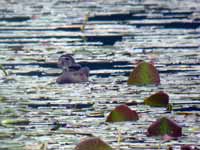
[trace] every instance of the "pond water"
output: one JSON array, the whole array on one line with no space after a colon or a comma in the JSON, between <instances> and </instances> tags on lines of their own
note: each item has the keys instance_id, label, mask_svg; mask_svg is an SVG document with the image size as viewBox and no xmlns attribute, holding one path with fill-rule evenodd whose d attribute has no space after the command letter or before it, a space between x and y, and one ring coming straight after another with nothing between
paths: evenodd
<instances>
[{"instance_id":1,"label":"pond water","mask_svg":"<svg viewBox=\"0 0 200 150\"><path fill-rule=\"evenodd\" d=\"M181 144L194 144L200 147L200 42L200 0L115 0L110 1L102 0L28 0L0 0L0 62L4 67L9 75L4 77L3 71L0 71L0 97L6 97L6 100L0 100L0 120L9 119L26 119L31 122L27 125L0 126L0 149L5 150L29 149L71 150L84 138L92 136L100 137L114 148L123 150L142 149L166 149L171 144L175 149L179 149ZM161 90L169 94L174 110L170 113L164 108L152 108L142 104L128 106L132 109L138 111L140 119L136 122L105 123L106 117L111 110L120 104L128 103L132 101L141 102L150 95ZM91 70L89 82L81 84L65 84L59 85L55 81L62 71L57 66L58 57L66 53L73 54L77 62L84 66L88 66ZM131 86L127 85L128 76L139 60L153 61L160 74L161 82L160 86ZM149 125L162 116L166 116L175 120L183 129L183 136L176 140L166 142L159 137L147 137L146 132ZM56 121L62 125L59 129L51 131ZM117 141L120 131L121 141Z\"/></svg>"}]
</instances>

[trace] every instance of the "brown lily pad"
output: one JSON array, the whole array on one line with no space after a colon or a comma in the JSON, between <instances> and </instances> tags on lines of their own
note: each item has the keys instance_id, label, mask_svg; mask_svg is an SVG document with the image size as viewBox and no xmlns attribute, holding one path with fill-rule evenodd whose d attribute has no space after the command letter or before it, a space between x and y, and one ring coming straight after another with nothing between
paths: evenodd
<instances>
[{"instance_id":1,"label":"brown lily pad","mask_svg":"<svg viewBox=\"0 0 200 150\"><path fill-rule=\"evenodd\" d=\"M169 103L169 98L168 94L167 94L162 91L158 92L152 95L144 100L144 104L155 107L167 107Z\"/></svg>"},{"instance_id":2,"label":"brown lily pad","mask_svg":"<svg viewBox=\"0 0 200 150\"><path fill-rule=\"evenodd\" d=\"M128 84L137 85L157 84L160 84L160 80L159 73L156 68L155 68L153 64L149 63L142 61L144 62L139 63L136 67L130 74L128 81Z\"/></svg>"},{"instance_id":3,"label":"brown lily pad","mask_svg":"<svg viewBox=\"0 0 200 150\"><path fill-rule=\"evenodd\" d=\"M78 144L75 148L75 150L113 150L112 147L111 147L106 143L99 138L93 137L94 138L89 138L84 140Z\"/></svg>"},{"instance_id":4,"label":"brown lily pad","mask_svg":"<svg viewBox=\"0 0 200 150\"><path fill-rule=\"evenodd\" d=\"M132 110L126 105L123 104L123 105L118 106L112 111L111 112L108 116L106 120L106 122L114 122L129 121L135 121L139 119L138 115L136 111Z\"/></svg>"},{"instance_id":5,"label":"brown lily pad","mask_svg":"<svg viewBox=\"0 0 200 150\"><path fill-rule=\"evenodd\" d=\"M148 136L159 136L168 135L174 137L178 137L182 136L182 129L178 124L171 120L165 117L163 117L154 122L150 125L147 132Z\"/></svg>"},{"instance_id":6,"label":"brown lily pad","mask_svg":"<svg viewBox=\"0 0 200 150\"><path fill-rule=\"evenodd\" d=\"M193 147L192 149L190 145L182 145L181 148L181 150L193 150Z\"/></svg>"}]
</instances>

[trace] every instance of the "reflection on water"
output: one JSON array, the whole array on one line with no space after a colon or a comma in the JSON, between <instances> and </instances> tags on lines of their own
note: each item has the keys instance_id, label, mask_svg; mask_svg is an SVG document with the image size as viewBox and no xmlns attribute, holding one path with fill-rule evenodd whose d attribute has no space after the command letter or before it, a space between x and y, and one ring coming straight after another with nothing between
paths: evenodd
<instances>
[{"instance_id":1,"label":"reflection on water","mask_svg":"<svg viewBox=\"0 0 200 150\"><path fill-rule=\"evenodd\" d=\"M6 126L0 126L0 149L36 149L46 146L50 149L73 149L78 142L91 134L100 137L114 148L118 147L116 134L120 128L123 139L120 144L120 148L124 150L133 149L166 149L167 145L196 144L200 141L199 132L199 87L200 59L199 38L200 20L199 15L200 3L194 0L189 1L183 0L122 0L106 1L102 0L94 1L60 0L38 0L34 1L0 0L0 62L9 74L6 78L0 70L0 96L7 98L5 99L0 98L0 120L16 118L21 119L26 119L31 121L29 125ZM169 113L163 108L151 108L142 104L129 106L140 113L140 119L136 122L130 122L110 124L105 123L105 118L112 109L119 104L134 101L141 102L149 95L161 90L169 94L170 100L175 110L173 113ZM61 72L56 64L58 57L65 53L73 54L80 65L90 67L91 73L88 83L59 85L55 81ZM165 142L156 138L146 137L146 130L150 123L161 116L168 116L175 119L183 128L184 136L177 140ZM161 85L144 87L128 86L126 82L130 72L139 60L153 61L160 73ZM52 132L55 120L62 125L58 130ZM184 115L185 110L190 114Z\"/></svg>"}]
</instances>

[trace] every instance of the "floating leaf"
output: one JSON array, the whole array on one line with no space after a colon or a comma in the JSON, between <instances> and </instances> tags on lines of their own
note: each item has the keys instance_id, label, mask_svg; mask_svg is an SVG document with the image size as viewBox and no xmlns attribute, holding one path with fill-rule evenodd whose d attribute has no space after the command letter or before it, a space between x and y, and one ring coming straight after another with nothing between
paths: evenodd
<instances>
[{"instance_id":1,"label":"floating leaf","mask_svg":"<svg viewBox=\"0 0 200 150\"><path fill-rule=\"evenodd\" d=\"M181 150L199 150L199 149L193 146L189 145L181 145ZM194 147L194 148L193 149L193 147Z\"/></svg>"},{"instance_id":2,"label":"floating leaf","mask_svg":"<svg viewBox=\"0 0 200 150\"><path fill-rule=\"evenodd\" d=\"M139 119L137 112L132 110L126 105L121 105L117 107L108 115L108 116L106 120L106 122L113 122L128 121L133 121L131 120L135 121Z\"/></svg>"},{"instance_id":3,"label":"floating leaf","mask_svg":"<svg viewBox=\"0 0 200 150\"><path fill-rule=\"evenodd\" d=\"M151 106L158 107L168 107L169 102L169 98L168 94L165 93L161 91L159 92L158 92L152 95L144 100L144 104Z\"/></svg>"},{"instance_id":4,"label":"floating leaf","mask_svg":"<svg viewBox=\"0 0 200 150\"><path fill-rule=\"evenodd\" d=\"M7 101L7 98L3 96L0 96L0 102L2 103Z\"/></svg>"},{"instance_id":5,"label":"floating leaf","mask_svg":"<svg viewBox=\"0 0 200 150\"><path fill-rule=\"evenodd\" d=\"M8 76L8 74L3 66L3 65L0 64L0 70L2 70L5 76Z\"/></svg>"},{"instance_id":6,"label":"floating leaf","mask_svg":"<svg viewBox=\"0 0 200 150\"><path fill-rule=\"evenodd\" d=\"M0 111L1 116L2 115L15 114L16 112L14 109L10 108L2 108Z\"/></svg>"},{"instance_id":7,"label":"floating leaf","mask_svg":"<svg viewBox=\"0 0 200 150\"><path fill-rule=\"evenodd\" d=\"M1 121L1 125L5 126L10 125L27 125L31 122L29 120L25 119L6 119Z\"/></svg>"},{"instance_id":8,"label":"floating leaf","mask_svg":"<svg viewBox=\"0 0 200 150\"><path fill-rule=\"evenodd\" d=\"M35 144L27 145L26 144L25 149L28 150L47 150L48 148L47 149L48 145L47 143L33 143Z\"/></svg>"},{"instance_id":9,"label":"floating leaf","mask_svg":"<svg viewBox=\"0 0 200 150\"><path fill-rule=\"evenodd\" d=\"M104 113L102 112L92 112L88 114L87 113L87 117L104 117Z\"/></svg>"},{"instance_id":10,"label":"floating leaf","mask_svg":"<svg viewBox=\"0 0 200 150\"><path fill-rule=\"evenodd\" d=\"M86 139L78 144L75 148L75 150L113 150L112 147L111 147L106 143L100 139L98 138L93 137L95 138L90 138Z\"/></svg>"},{"instance_id":11,"label":"floating leaf","mask_svg":"<svg viewBox=\"0 0 200 150\"><path fill-rule=\"evenodd\" d=\"M53 125L51 129L50 128L51 131L58 130L61 126L61 125L58 120L54 120L53 123Z\"/></svg>"},{"instance_id":12,"label":"floating leaf","mask_svg":"<svg viewBox=\"0 0 200 150\"><path fill-rule=\"evenodd\" d=\"M1 131L0 132L0 140L8 138L13 138L15 134L16 133L11 132L7 132L3 131L5 132Z\"/></svg>"},{"instance_id":13,"label":"floating leaf","mask_svg":"<svg viewBox=\"0 0 200 150\"><path fill-rule=\"evenodd\" d=\"M173 137L177 137L182 136L182 128L173 121L165 117L161 118L156 121L152 124L150 126L148 129L148 135L151 136L159 136L168 135Z\"/></svg>"},{"instance_id":14,"label":"floating leaf","mask_svg":"<svg viewBox=\"0 0 200 150\"><path fill-rule=\"evenodd\" d=\"M139 63L136 67L131 73L128 80L128 84L139 85L155 84L157 84L155 85L160 84L160 79L159 74L157 70L154 66L153 64L149 63L142 61L144 62Z\"/></svg>"}]
</instances>

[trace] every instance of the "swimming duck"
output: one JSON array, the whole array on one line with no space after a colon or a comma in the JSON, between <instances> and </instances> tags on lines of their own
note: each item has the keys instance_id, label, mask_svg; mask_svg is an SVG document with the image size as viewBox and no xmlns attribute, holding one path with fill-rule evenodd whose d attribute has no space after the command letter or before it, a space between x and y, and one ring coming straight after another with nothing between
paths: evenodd
<instances>
[{"instance_id":1,"label":"swimming duck","mask_svg":"<svg viewBox=\"0 0 200 150\"><path fill-rule=\"evenodd\" d=\"M87 67L83 67L79 64L75 62L74 58L70 55L69 54L65 54L60 57L58 61L58 66L62 68L63 69L63 73L57 78L56 82L60 84L69 83L75 83L86 82L88 81L89 73L89 68Z\"/></svg>"}]
</instances>

